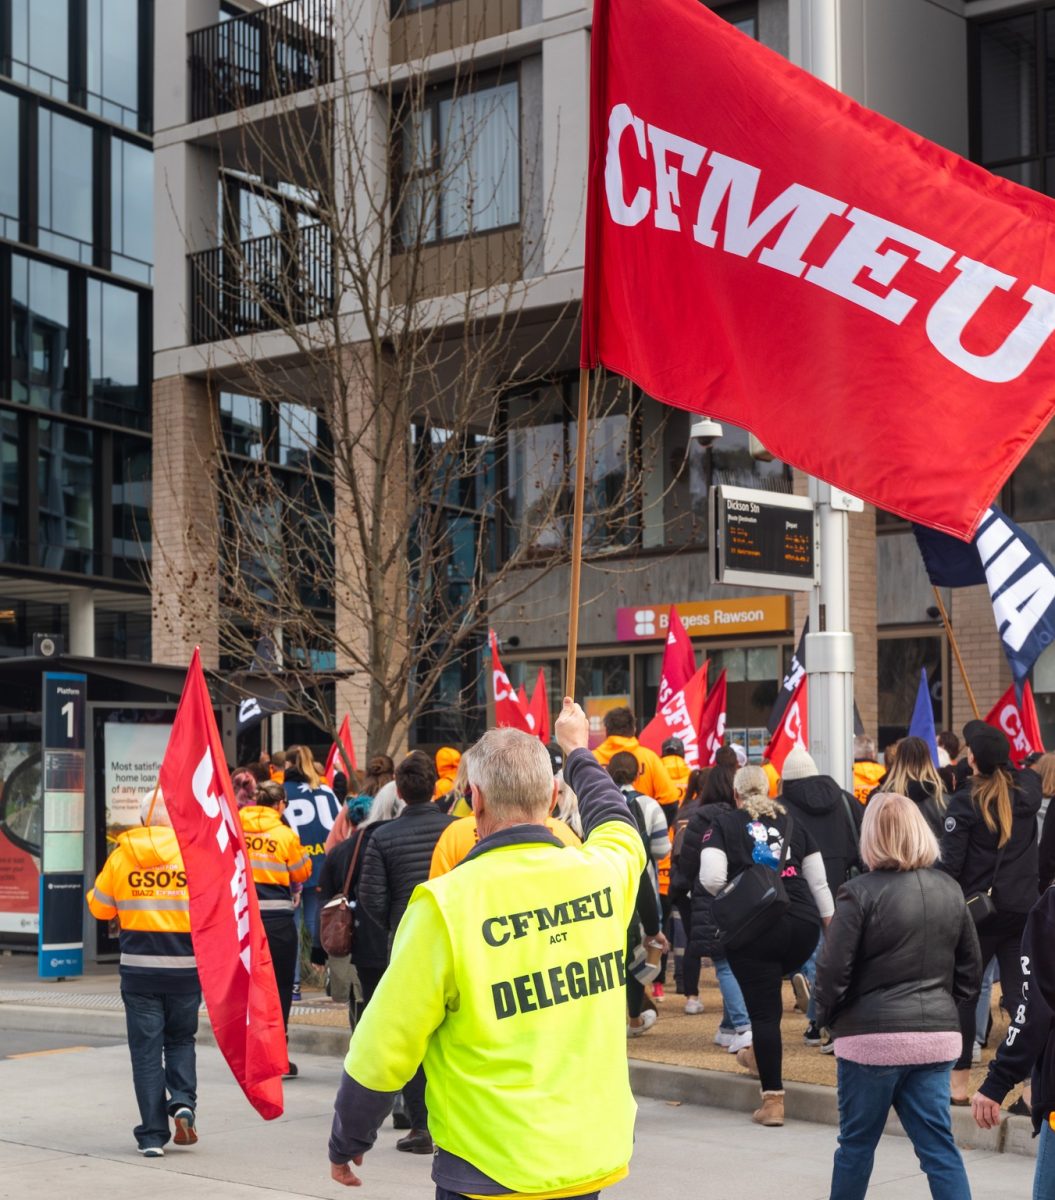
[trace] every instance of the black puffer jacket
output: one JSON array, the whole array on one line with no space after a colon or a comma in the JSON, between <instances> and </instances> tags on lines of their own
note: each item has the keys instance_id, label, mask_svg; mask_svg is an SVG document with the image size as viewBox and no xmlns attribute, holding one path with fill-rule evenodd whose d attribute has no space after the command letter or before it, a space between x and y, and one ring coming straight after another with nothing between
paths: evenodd
<instances>
[{"instance_id":1,"label":"black puffer jacket","mask_svg":"<svg viewBox=\"0 0 1055 1200\"><path fill-rule=\"evenodd\" d=\"M1042 798L1040 777L1031 769L1012 771L1012 831L1001 858L997 875L998 832L987 829L979 808L972 798L970 781L951 798L946 812L941 843L941 867L958 881L965 897L994 888L992 897L999 912L1026 914L1036 902L1039 892L1037 817Z\"/></svg>"},{"instance_id":2,"label":"black puffer jacket","mask_svg":"<svg viewBox=\"0 0 1055 1200\"><path fill-rule=\"evenodd\" d=\"M357 895L359 904L368 916L384 929L394 932L405 911L414 888L428 879L433 852L443 830L456 819L442 812L432 802L407 806L397 818L378 829L366 846Z\"/></svg>"},{"instance_id":3,"label":"black puffer jacket","mask_svg":"<svg viewBox=\"0 0 1055 1200\"><path fill-rule=\"evenodd\" d=\"M817 1024L830 1027L834 1037L891 1032L951 1032L960 1030L957 1004L972 1002L979 992L982 968L977 934L960 889L942 871L926 869L906 872L877 871L857 877L841 887L818 963L814 992Z\"/></svg>"},{"instance_id":4,"label":"black puffer jacket","mask_svg":"<svg viewBox=\"0 0 1055 1200\"><path fill-rule=\"evenodd\" d=\"M697 806L691 810L681 849L676 862L672 862L672 892L677 879L680 893L688 891L691 897L691 912L687 952L704 957L720 956L723 952L717 937L717 930L711 915L712 898L698 881L703 838L720 814L731 811L730 806L722 803Z\"/></svg>"},{"instance_id":5,"label":"black puffer jacket","mask_svg":"<svg viewBox=\"0 0 1055 1200\"><path fill-rule=\"evenodd\" d=\"M810 832L823 858L828 885L833 897L846 879L851 866L860 866L858 845L860 822L864 810L854 797L844 792L830 776L816 775L793 780L784 780L781 800L792 816L796 824ZM849 803L844 802L844 794Z\"/></svg>"}]
</instances>

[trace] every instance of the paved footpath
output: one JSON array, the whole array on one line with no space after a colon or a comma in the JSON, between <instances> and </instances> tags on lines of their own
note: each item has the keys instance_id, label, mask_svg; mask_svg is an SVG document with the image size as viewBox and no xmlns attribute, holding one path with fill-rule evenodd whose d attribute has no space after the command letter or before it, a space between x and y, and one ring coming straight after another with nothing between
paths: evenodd
<instances>
[{"instance_id":1,"label":"paved footpath","mask_svg":"<svg viewBox=\"0 0 1055 1200\"><path fill-rule=\"evenodd\" d=\"M201 1143L191 1150L170 1149L163 1160L148 1162L136 1155L130 1130L136 1119L126 1046L106 1039L6 1032L0 1039L0 1088L5 1114L0 1130L0 1200L24 1200L28 1196L103 1196L110 1200L266 1200L288 1197L333 1197L345 1193L329 1180L325 1148L340 1063L330 1058L300 1055L301 1078L286 1085L287 1113L277 1122L263 1123L246 1104L215 1048L199 1048ZM793 1121L778 1131L755 1128L744 1114L642 1099L632 1177L606 1194L614 1200L660 1200L665 1197L698 1196L711 1200L818 1200L826 1196L835 1131L830 1127ZM434 1194L428 1178L430 1160L394 1151L395 1132L388 1126L363 1166L364 1187L353 1194L378 1200L424 1200ZM972 1151L965 1154L976 1198L1022 1200L1030 1194L1033 1164L1029 1158ZM929 1194L907 1140L897 1137L883 1138L869 1196L894 1200L921 1200Z\"/></svg>"}]
</instances>

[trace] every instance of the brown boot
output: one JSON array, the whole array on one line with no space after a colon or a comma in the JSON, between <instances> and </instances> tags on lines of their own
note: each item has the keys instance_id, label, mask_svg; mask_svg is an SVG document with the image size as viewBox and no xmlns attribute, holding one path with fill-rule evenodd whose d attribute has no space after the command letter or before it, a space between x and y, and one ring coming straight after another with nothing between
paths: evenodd
<instances>
[{"instance_id":1,"label":"brown boot","mask_svg":"<svg viewBox=\"0 0 1055 1200\"><path fill-rule=\"evenodd\" d=\"M784 1125L784 1090L779 1091L762 1091L762 1107L754 1112L752 1118L754 1122L767 1127L779 1127Z\"/></svg>"},{"instance_id":2,"label":"brown boot","mask_svg":"<svg viewBox=\"0 0 1055 1200\"><path fill-rule=\"evenodd\" d=\"M736 1060L739 1065L747 1070L751 1074L757 1078L759 1074L754 1050L752 1045L739 1050L736 1054Z\"/></svg>"}]
</instances>

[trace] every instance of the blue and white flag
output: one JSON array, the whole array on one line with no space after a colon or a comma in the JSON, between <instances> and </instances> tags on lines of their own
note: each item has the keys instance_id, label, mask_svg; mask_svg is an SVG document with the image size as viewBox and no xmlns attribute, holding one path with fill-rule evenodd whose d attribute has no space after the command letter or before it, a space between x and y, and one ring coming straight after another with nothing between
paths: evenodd
<instances>
[{"instance_id":1,"label":"blue and white flag","mask_svg":"<svg viewBox=\"0 0 1055 1200\"><path fill-rule=\"evenodd\" d=\"M931 582L936 586L961 587L984 583L989 587L997 628L1016 684L1021 686L1039 655L1055 640L1055 569L1034 539L994 506L986 511L973 542L967 543L927 527L912 525Z\"/></svg>"},{"instance_id":2,"label":"blue and white flag","mask_svg":"<svg viewBox=\"0 0 1055 1200\"><path fill-rule=\"evenodd\" d=\"M934 765L938 767L938 751L932 701L927 676L926 668L922 668L920 682L907 736L920 738L927 743Z\"/></svg>"}]
</instances>

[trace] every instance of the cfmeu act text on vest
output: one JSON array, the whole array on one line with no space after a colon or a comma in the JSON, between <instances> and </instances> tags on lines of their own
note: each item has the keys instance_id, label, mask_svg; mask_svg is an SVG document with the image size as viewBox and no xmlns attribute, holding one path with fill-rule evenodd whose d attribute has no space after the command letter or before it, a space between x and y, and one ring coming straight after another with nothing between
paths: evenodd
<instances>
[{"instance_id":1,"label":"cfmeu act text on vest","mask_svg":"<svg viewBox=\"0 0 1055 1200\"><path fill-rule=\"evenodd\" d=\"M492 984L492 994L497 1019L504 1019L519 1013L534 1012L625 986L626 979L624 950L620 948L589 957L582 961L575 960L545 969L525 973ZM614 912L610 887L557 904L486 918L482 924L481 931L484 941L495 949L534 933L547 935L548 945L567 941L568 933L559 927L586 921L613 918Z\"/></svg>"}]
</instances>

